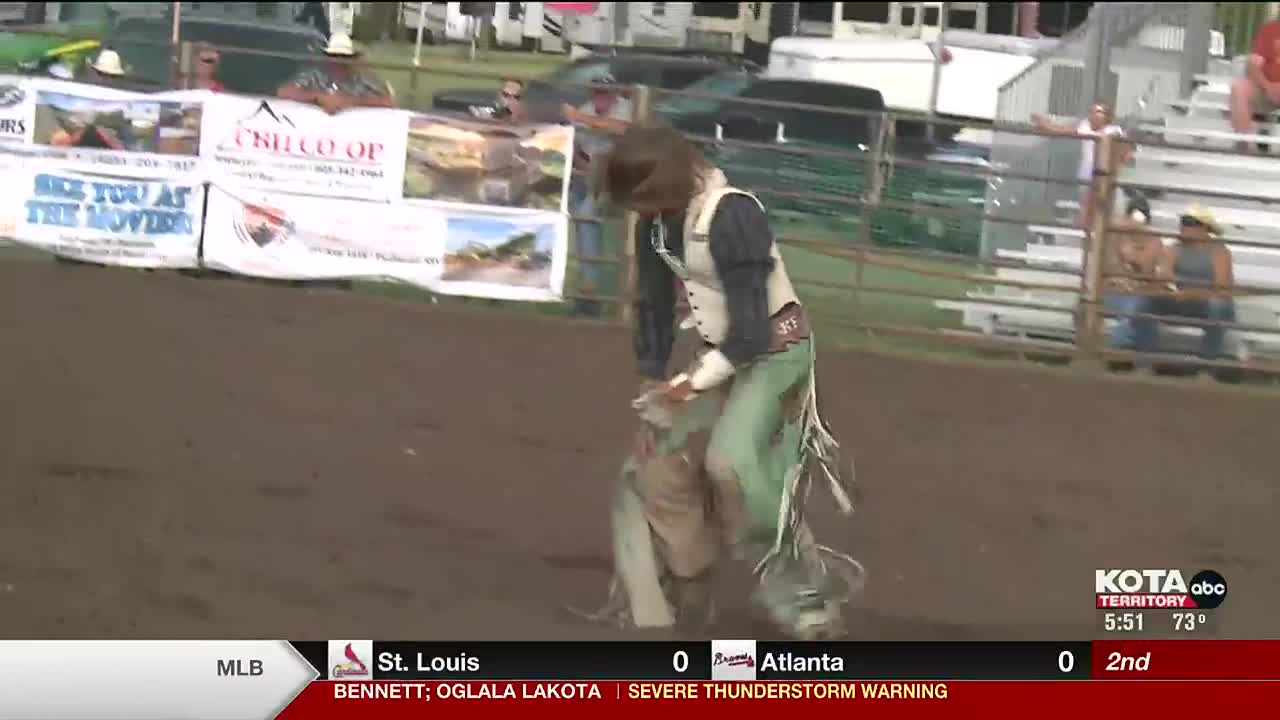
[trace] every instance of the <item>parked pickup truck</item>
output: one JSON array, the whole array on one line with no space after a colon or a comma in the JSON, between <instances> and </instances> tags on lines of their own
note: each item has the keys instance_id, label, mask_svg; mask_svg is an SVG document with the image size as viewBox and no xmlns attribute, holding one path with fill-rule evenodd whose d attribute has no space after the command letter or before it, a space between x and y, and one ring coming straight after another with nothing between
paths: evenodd
<instances>
[{"instance_id":1,"label":"parked pickup truck","mask_svg":"<svg viewBox=\"0 0 1280 720\"><path fill-rule=\"evenodd\" d=\"M859 200L871 189L872 158L881 129L884 101L879 91L854 85L722 73L687 88L713 97L674 96L655 107L658 114L676 128L710 140L708 151L735 184L759 192L771 210L864 222L869 218ZM931 142L920 122L899 120L885 156L887 180L880 197L911 206L940 206L967 211L963 216L942 217L889 208L871 213L872 237L879 244L910 245L970 255L978 253L981 229L981 212L985 199L987 162L982 148L955 142L952 138L960 126L943 126ZM746 104L740 99L794 103L870 112L871 116L830 113L820 110ZM753 145L713 142L715 138L746 141ZM812 149L819 152L805 155L783 150ZM898 165L897 159L916 162Z\"/></svg>"},{"instance_id":2,"label":"parked pickup truck","mask_svg":"<svg viewBox=\"0 0 1280 720\"><path fill-rule=\"evenodd\" d=\"M560 106L565 103L580 106L588 101L590 91L586 86L611 76L619 84L643 84L662 89L680 89L710 75L727 70L755 70L757 66L744 60L728 60L666 54L629 52L615 55L595 55L562 66L549 76L529 82L526 88L524 101L534 122L556 122L560 120ZM433 109L440 111L452 111L483 115L494 112L498 87L496 81L491 88L441 91L433 96Z\"/></svg>"},{"instance_id":3,"label":"parked pickup truck","mask_svg":"<svg viewBox=\"0 0 1280 720\"><path fill-rule=\"evenodd\" d=\"M315 27L298 24L256 22L235 18L209 17L194 17L180 20L181 39L195 43L207 43L217 46L267 50L300 55L321 63L326 39ZM160 87L172 86L172 75L170 39L173 23L164 17L139 16L121 18L111 30L109 43L121 54L132 79L140 83ZM217 77L231 93L273 96L280 85L292 78L305 67L308 60L241 53L223 49Z\"/></svg>"}]
</instances>

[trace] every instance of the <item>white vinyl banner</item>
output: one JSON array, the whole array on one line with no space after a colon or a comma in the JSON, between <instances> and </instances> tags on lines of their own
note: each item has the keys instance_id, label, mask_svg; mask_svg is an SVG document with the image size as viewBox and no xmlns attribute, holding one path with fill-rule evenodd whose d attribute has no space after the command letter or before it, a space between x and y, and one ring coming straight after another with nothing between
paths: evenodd
<instances>
[{"instance_id":1,"label":"white vinyl banner","mask_svg":"<svg viewBox=\"0 0 1280 720\"><path fill-rule=\"evenodd\" d=\"M0 75L0 144L7 145L25 143L29 141L33 110L32 96L25 79L17 76Z\"/></svg>"},{"instance_id":2,"label":"white vinyl banner","mask_svg":"<svg viewBox=\"0 0 1280 720\"><path fill-rule=\"evenodd\" d=\"M443 265L443 272L435 288L439 293L521 301L559 301L562 297L567 263L568 219L560 213L519 209L412 201L410 206L437 207L446 217Z\"/></svg>"},{"instance_id":3,"label":"white vinyl banner","mask_svg":"<svg viewBox=\"0 0 1280 720\"><path fill-rule=\"evenodd\" d=\"M139 93L51 79L0 75L0 178L8 191L0 204L0 237L87 262L154 268L210 267L249 276L297 279L370 278L404 282L442 293L510 300L557 301L562 297L568 250L567 190L572 169L573 128L555 125L521 126L385 109L357 109L331 115L317 107L284 100L195 91Z\"/></svg>"},{"instance_id":4,"label":"white vinyl banner","mask_svg":"<svg viewBox=\"0 0 1280 720\"><path fill-rule=\"evenodd\" d=\"M203 102L213 94L200 91L145 94L55 80L0 77L0 155L25 158L28 165L142 177L185 176L198 171Z\"/></svg>"},{"instance_id":5,"label":"white vinyl banner","mask_svg":"<svg viewBox=\"0 0 1280 720\"><path fill-rule=\"evenodd\" d=\"M269 191L386 201L401 196L409 113L384 109L354 109L333 116L314 106L289 101L217 94L205 104L199 149L212 182Z\"/></svg>"},{"instance_id":6,"label":"white vinyl banner","mask_svg":"<svg viewBox=\"0 0 1280 720\"><path fill-rule=\"evenodd\" d=\"M197 266L200 233L203 222L204 186L194 175L179 179L139 179L51 169L11 168L0 172L0 179L7 191L0 205L0 237L67 257L102 264L152 268L189 268Z\"/></svg>"},{"instance_id":7,"label":"white vinyl banner","mask_svg":"<svg viewBox=\"0 0 1280 720\"><path fill-rule=\"evenodd\" d=\"M507 209L489 210L433 202L383 203L272 193L212 185L209 196L203 246L203 263L211 268L257 277L299 279L365 278L398 280L440 293L514 300L559 300L563 284L567 252L567 222L559 213Z\"/></svg>"},{"instance_id":8,"label":"white vinyl banner","mask_svg":"<svg viewBox=\"0 0 1280 720\"><path fill-rule=\"evenodd\" d=\"M428 287L441 275L446 222L442 213L404 205L271 193L239 188L232 191L218 185L211 185L204 239L204 264L209 267L250 276L287 279L385 278Z\"/></svg>"}]
</instances>

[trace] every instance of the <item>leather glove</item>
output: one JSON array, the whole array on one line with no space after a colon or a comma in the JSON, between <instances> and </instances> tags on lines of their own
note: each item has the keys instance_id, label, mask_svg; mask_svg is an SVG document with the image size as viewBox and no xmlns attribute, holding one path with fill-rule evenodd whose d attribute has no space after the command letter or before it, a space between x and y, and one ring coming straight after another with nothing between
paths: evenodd
<instances>
[{"instance_id":1,"label":"leather glove","mask_svg":"<svg viewBox=\"0 0 1280 720\"><path fill-rule=\"evenodd\" d=\"M679 406L694 396L687 376L683 374L667 382L659 383L647 383L642 386L640 395L633 400L632 406L646 423L661 428L670 428L674 421L674 417L679 411Z\"/></svg>"}]
</instances>

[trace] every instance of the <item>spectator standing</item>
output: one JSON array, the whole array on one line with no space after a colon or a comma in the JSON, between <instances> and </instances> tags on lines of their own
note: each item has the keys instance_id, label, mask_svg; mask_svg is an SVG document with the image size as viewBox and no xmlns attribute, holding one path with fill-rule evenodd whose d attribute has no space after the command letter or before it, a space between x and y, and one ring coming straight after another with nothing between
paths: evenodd
<instances>
[{"instance_id":1,"label":"spectator standing","mask_svg":"<svg viewBox=\"0 0 1280 720\"><path fill-rule=\"evenodd\" d=\"M1259 28L1251 53L1246 59L1244 76L1235 80L1232 84L1230 92L1231 126L1237 133L1252 134L1256 132L1254 116L1258 114L1270 114L1280 109L1280 20L1270 20ZM1248 142L1238 141L1235 146L1242 151L1248 150Z\"/></svg>"},{"instance_id":2,"label":"spectator standing","mask_svg":"<svg viewBox=\"0 0 1280 720\"><path fill-rule=\"evenodd\" d=\"M524 103L525 86L522 80L515 79L505 79L500 87L495 100L495 108L491 116L481 112L477 109L473 109L472 113L480 117L489 117L517 124L526 122L528 118L527 109Z\"/></svg>"},{"instance_id":3,"label":"spectator standing","mask_svg":"<svg viewBox=\"0 0 1280 720\"><path fill-rule=\"evenodd\" d=\"M597 209L590 182L593 161L604 156L612 147L615 137L626 131L633 117L633 109L629 90L619 86L613 76L606 76L592 86L590 100L579 108L566 104L561 107L563 119L579 128L575 142L574 174L570 183L570 213L581 218L574 221L574 235L577 255L581 258L601 258L605 255L603 226L599 220L592 219ZM601 263L580 261L579 272L584 282L581 289L595 293L602 290L606 269ZM574 306L575 315L598 317L601 311L600 302L580 298Z\"/></svg>"},{"instance_id":4,"label":"spectator standing","mask_svg":"<svg viewBox=\"0 0 1280 720\"><path fill-rule=\"evenodd\" d=\"M1032 122L1038 129L1051 135L1064 136L1085 136L1096 139L1106 135L1123 137L1124 131L1114 120L1114 115L1110 107L1104 103L1095 103L1090 109L1086 118L1075 124L1057 124L1041 114L1032 115ZM1083 183L1091 183L1093 178L1096 140L1084 140L1082 144L1080 161L1077 174L1077 180ZM1089 228L1092 218L1092 188L1090 184L1081 185L1079 193L1081 227ZM1121 145L1119 164L1126 164L1131 160L1132 146L1126 143Z\"/></svg>"},{"instance_id":5,"label":"spectator standing","mask_svg":"<svg viewBox=\"0 0 1280 720\"><path fill-rule=\"evenodd\" d=\"M277 95L282 98L319 106L331 115L344 110L361 107L387 108L394 107L394 103L384 88L361 72L355 62L360 56L350 37L344 34L334 34L324 52L332 60L324 64L304 70L278 90Z\"/></svg>"},{"instance_id":6,"label":"spectator standing","mask_svg":"<svg viewBox=\"0 0 1280 720\"><path fill-rule=\"evenodd\" d=\"M193 87L197 89L205 89L217 92L225 92L225 85L215 77L220 66L220 53L215 49L206 47L200 50L194 72Z\"/></svg>"},{"instance_id":7,"label":"spectator standing","mask_svg":"<svg viewBox=\"0 0 1280 720\"><path fill-rule=\"evenodd\" d=\"M304 2L300 11L296 18L297 21L303 24L310 24L317 28L326 38L332 34L331 26L325 8L326 3L320 2Z\"/></svg>"}]
</instances>

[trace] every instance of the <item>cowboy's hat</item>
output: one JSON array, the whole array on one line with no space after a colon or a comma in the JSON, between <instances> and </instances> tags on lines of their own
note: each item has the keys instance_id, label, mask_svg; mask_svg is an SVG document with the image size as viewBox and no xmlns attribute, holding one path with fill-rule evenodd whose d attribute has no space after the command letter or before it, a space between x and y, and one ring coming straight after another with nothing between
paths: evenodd
<instances>
[{"instance_id":1,"label":"cowboy's hat","mask_svg":"<svg viewBox=\"0 0 1280 720\"><path fill-rule=\"evenodd\" d=\"M324 51L326 55L348 57L355 56L357 53L352 40L350 36L344 33L335 33L330 38L327 46Z\"/></svg>"},{"instance_id":2,"label":"cowboy's hat","mask_svg":"<svg viewBox=\"0 0 1280 720\"><path fill-rule=\"evenodd\" d=\"M99 73L104 75L115 76L123 76L125 73L119 54L114 50L106 49L100 52L97 57L90 66Z\"/></svg>"},{"instance_id":3,"label":"cowboy's hat","mask_svg":"<svg viewBox=\"0 0 1280 720\"><path fill-rule=\"evenodd\" d=\"M1208 229L1210 233L1217 235L1221 235L1221 229L1212 213L1205 207L1199 204L1193 204L1181 213L1180 219L1185 223L1188 220L1201 225Z\"/></svg>"}]
</instances>

